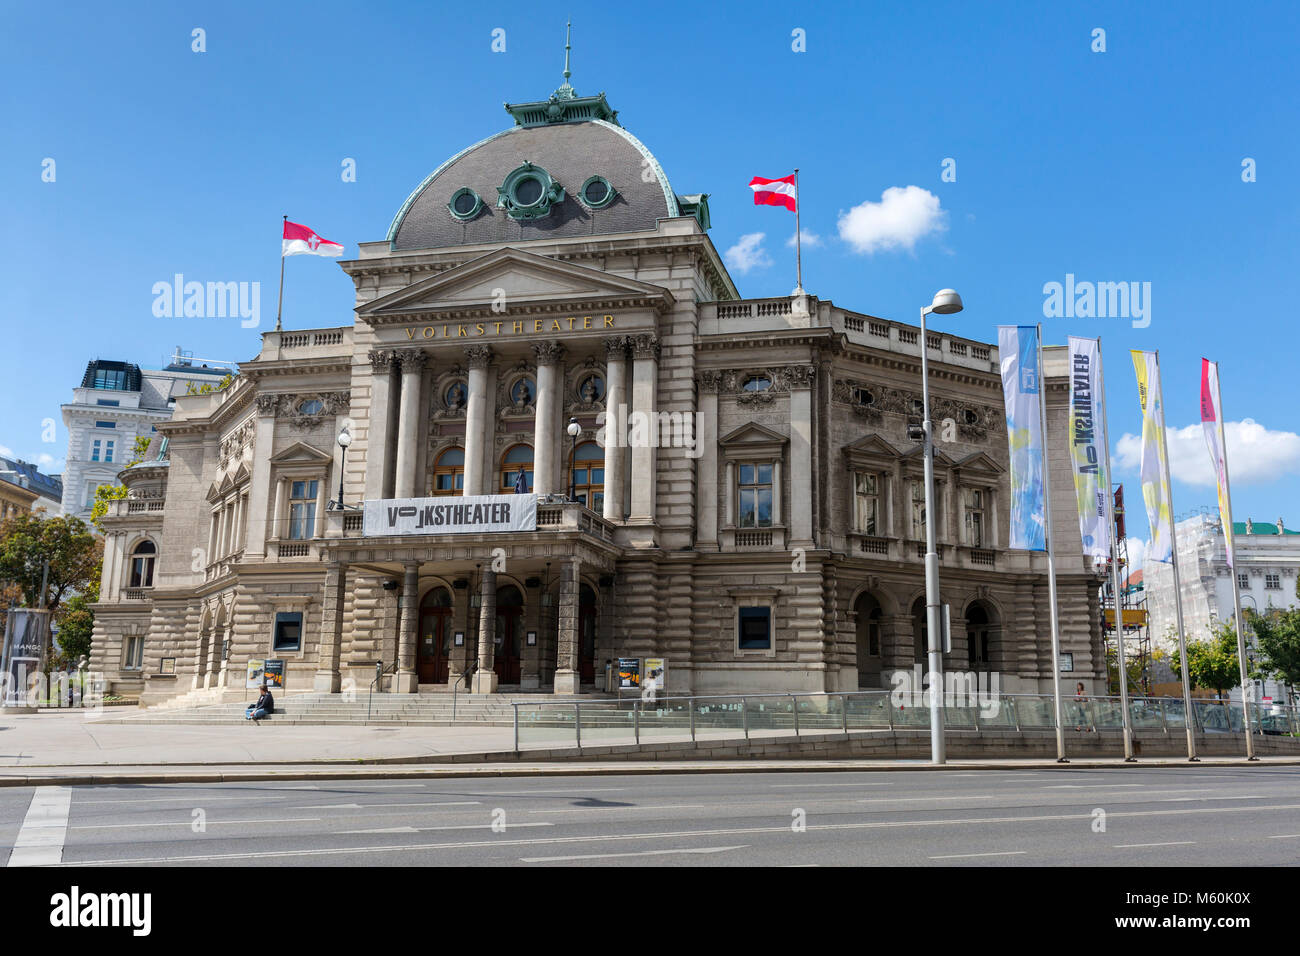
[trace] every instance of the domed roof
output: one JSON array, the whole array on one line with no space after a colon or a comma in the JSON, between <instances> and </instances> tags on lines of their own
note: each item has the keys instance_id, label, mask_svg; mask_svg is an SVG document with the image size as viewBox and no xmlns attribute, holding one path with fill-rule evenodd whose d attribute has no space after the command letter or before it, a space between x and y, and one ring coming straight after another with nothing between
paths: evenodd
<instances>
[{"instance_id":1,"label":"domed roof","mask_svg":"<svg viewBox=\"0 0 1300 956\"><path fill-rule=\"evenodd\" d=\"M549 101L507 107L520 125L490 137L453 156L426 178L406 200L391 224L387 238L395 251L558 237L571 237L654 230L659 219L681 215L680 206L658 161L637 138L622 128L601 97L576 98L562 88ZM609 117L573 119L575 113Z\"/></svg>"}]
</instances>

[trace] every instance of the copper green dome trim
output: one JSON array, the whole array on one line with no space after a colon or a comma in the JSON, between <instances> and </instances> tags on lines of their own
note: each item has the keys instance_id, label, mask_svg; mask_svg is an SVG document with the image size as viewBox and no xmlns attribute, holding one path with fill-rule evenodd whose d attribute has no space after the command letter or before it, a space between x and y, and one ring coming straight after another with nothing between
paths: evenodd
<instances>
[{"instance_id":1,"label":"copper green dome trim","mask_svg":"<svg viewBox=\"0 0 1300 956\"><path fill-rule=\"evenodd\" d=\"M410 193L396 214L389 227L386 238L392 248L395 243L397 234L406 215L420 194L444 171L457 161L474 150L496 139L513 132L517 128L510 128L483 139L463 149L448 159L422 180L420 184Z\"/></svg>"},{"instance_id":2,"label":"copper green dome trim","mask_svg":"<svg viewBox=\"0 0 1300 956\"><path fill-rule=\"evenodd\" d=\"M676 196L671 187L665 172L658 161L643 143L627 130L619 125L602 120L592 120L593 125L601 126L618 134L637 149L655 172L664 194L665 201L671 218L679 217L681 213Z\"/></svg>"}]
</instances>

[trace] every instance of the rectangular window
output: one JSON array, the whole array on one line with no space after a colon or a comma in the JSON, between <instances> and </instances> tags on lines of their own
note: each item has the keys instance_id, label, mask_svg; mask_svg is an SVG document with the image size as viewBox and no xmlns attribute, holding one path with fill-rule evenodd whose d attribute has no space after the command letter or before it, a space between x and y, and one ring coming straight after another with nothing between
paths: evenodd
<instances>
[{"instance_id":1,"label":"rectangular window","mask_svg":"<svg viewBox=\"0 0 1300 956\"><path fill-rule=\"evenodd\" d=\"M114 441L108 440L105 444L105 454L104 461L109 463L113 462L114 445Z\"/></svg>"},{"instance_id":2,"label":"rectangular window","mask_svg":"<svg viewBox=\"0 0 1300 956\"><path fill-rule=\"evenodd\" d=\"M772 509L773 493L772 476L773 468L772 464L746 463L738 465L739 483L738 492L739 526L745 528L772 526Z\"/></svg>"},{"instance_id":3,"label":"rectangular window","mask_svg":"<svg viewBox=\"0 0 1300 956\"><path fill-rule=\"evenodd\" d=\"M120 407L120 400L97 399L96 404L100 406L116 407Z\"/></svg>"},{"instance_id":4,"label":"rectangular window","mask_svg":"<svg viewBox=\"0 0 1300 956\"><path fill-rule=\"evenodd\" d=\"M984 492L980 490L968 489L964 495L966 542L970 547L977 548L984 547L985 514L984 509Z\"/></svg>"},{"instance_id":5,"label":"rectangular window","mask_svg":"<svg viewBox=\"0 0 1300 956\"><path fill-rule=\"evenodd\" d=\"M750 606L738 608L738 648L742 650L771 650L771 609L765 606L757 607Z\"/></svg>"},{"instance_id":6,"label":"rectangular window","mask_svg":"<svg viewBox=\"0 0 1300 956\"><path fill-rule=\"evenodd\" d=\"M880 533L878 524L879 510L879 481L877 475L858 471L855 475L855 527L861 533L874 536Z\"/></svg>"},{"instance_id":7,"label":"rectangular window","mask_svg":"<svg viewBox=\"0 0 1300 956\"><path fill-rule=\"evenodd\" d=\"M289 525L289 539L302 540L314 537L318 481L313 480L291 481Z\"/></svg>"},{"instance_id":8,"label":"rectangular window","mask_svg":"<svg viewBox=\"0 0 1300 956\"><path fill-rule=\"evenodd\" d=\"M1279 590L1281 587L1279 574L1265 574L1265 588L1269 590Z\"/></svg>"},{"instance_id":9,"label":"rectangular window","mask_svg":"<svg viewBox=\"0 0 1300 956\"><path fill-rule=\"evenodd\" d=\"M90 444L90 461L99 461L99 457L102 449L100 440L97 438L92 442Z\"/></svg>"},{"instance_id":10,"label":"rectangular window","mask_svg":"<svg viewBox=\"0 0 1300 956\"><path fill-rule=\"evenodd\" d=\"M124 645L123 670L137 670L142 669L144 639L142 635L127 636Z\"/></svg>"},{"instance_id":11,"label":"rectangular window","mask_svg":"<svg viewBox=\"0 0 1300 956\"><path fill-rule=\"evenodd\" d=\"M120 390L126 390L126 372L122 370L114 370L101 368L96 370L92 386L97 389Z\"/></svg>"},{"instance_id":12,"label":"rectangular window","mask_svg":"<svg viewBox=\"0 0 1300 956\"><path fill-rule=\"evenodd\" d=\"M1239 573L1237 576L1239 589L1248 590L1250 586L1249 583L1249 575L1244 573Z\"/></svg>"},{"instance_id":13,"label":"rectangular window","mask_svg":"<svg viewBox=\"0 0 1300 956\"><path fill-rule=\"evenodd\" d=\"M926 538L926 524L925 491L924 481L913 481L911 485L911 516L912 538L923 542ZM936 508L935 520L936 532L936 538L938 538L940 529L938 508ZM939 492L936 486L935 498L937 503L939 497Z\"/></svg>"},{"instance_id":14,"label":"rectangular window","mask_svg":"<svg viewBox=\"0 0 1300 956\"><path fill-rule=\"evenodd\" d=\"M97 420L94 427L112 429L116 427L116 422L103 420Z\"/></svg>"},{"instance_id":15,"label":"rectangular window","mask_svg":"<svg viewBox=\"0 0 1300 956\"><path fill-rule=\"evenodd\" d=\"M275 619L273 642L273 651L301 651L302 612L278 612Z\"/></svg>"}]
</instances>

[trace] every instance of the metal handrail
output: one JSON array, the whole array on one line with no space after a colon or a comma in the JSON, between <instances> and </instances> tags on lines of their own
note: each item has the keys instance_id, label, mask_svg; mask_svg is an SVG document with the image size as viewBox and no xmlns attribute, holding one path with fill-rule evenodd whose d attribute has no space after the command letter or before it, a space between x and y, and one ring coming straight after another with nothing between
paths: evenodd
<instances>
[{"instance_id":1,"label":"metal handrail","mask_svg":"<svg viewBox=\"0 0 1300 956\"><path fill-rule=\"evenodd\" d=\"M366 722L369 723L371 717L373 701L373 697L376 685L382 678L384 674L389 672L389 668L385 667L382 662L378 662L379 666L375 677L370 683L367 708L367 715ZM391 668L391 673L396 673L398 665L396 661L394 661Z\"/></svg>"}]
</instances>

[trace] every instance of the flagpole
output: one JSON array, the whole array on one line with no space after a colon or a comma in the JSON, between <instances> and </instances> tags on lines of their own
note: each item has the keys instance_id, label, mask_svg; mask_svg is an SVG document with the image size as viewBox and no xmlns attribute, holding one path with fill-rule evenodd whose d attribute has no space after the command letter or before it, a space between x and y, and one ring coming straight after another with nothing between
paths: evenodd
<instances>
[{"instance_id":1,"label":"flagpole","mask_svg":"<svg viewBox=\"0 0 1300 956\"><path fill-rule=\"evenodd\" d=\"M1044 508L1044 524L1048 566L1053 682L1056 710L1056 738L1059 764L1069 762L1065 755L1061 688L1060 683L1060 648L1057 586L1055 568L1052 515L1049 473L1046 406L1046 390L1042 354L1041 322L1037 327L1039 412L1042 449L1042 473Z\"/></svg>"},{"instance_id":2,"label":"flagpole","mask_svg":"<svg viewBox=\"0 0 1300 956\"><path fill-rule=\"evenodd\" d=\"M1242 693L1242 700L1247 759L1251 761L1257 760L1254 750L1250 710L1252 702L1248 700L1248 692L1246 664L1246 650L1238 579L1235 567L1235 556L1229 553L1229 569L1232 582ZM1216 425L1223 462L1224 501L1223 506L1226 513L1225 546L1230 549L1233 532L1233 522L1231 505L1230 484L1219 377L1219 364L1215 361L1215 409Z\"/></svg>"},{"instance_id":3,"label":"flagpole","mask_svg":"<svg viewBox=\"0 0 1300 956\"><path fill-rule=\"evenodd\" d=\"M1136 762L1133 750L1132 730L1128 694L1126 660L1121 602L1121 578L1118 557L1118 538L1114 512L1114 501L1111 486L1111 463L1110 459L1108 418L1105 401L1104 366L1101 355L1101 338L1097 337L1098 375L1100 390L1099 406L1101 410L1105 440L1104 460L1106 477L1105 508L1109 531L1112 586L1114 597L1114 619L1116 632L1123 735L1125 762Z\"/></svg>"},{"instance_id":4,"label":"flagpole","mask_svg":"<svg viewBox=\"0 0 1300 956\"><path fill-rule=\"evenodd\" d=\"M1195 748L1194 727L1195 717L1192 703L1189 673L1189 662L1187 657L1177 549L1177 538L1173 507L1169 457L1167 447L1166 424L1164 420L1163 383L1159 378L1159 354L1157 349L1154 353L1159 390L1154 398L1161 410L1161 424L1160 431L1161 455L1164 463L1162 478L1169 515L1168 519L1171 545L1171 559L1176 617L1185 713L1184 718L1189 762L1199 762Z\"/></svg>"},{"instance_id":5,"label":"flagpole","mask_svg":"<svg viewBox=\"0 0 1300 956\"><path fill-rule=\"evenodd\" d=\"M282 250L279 289L277 308L277 319L275 329L277 332L281 331L281 320L283 293L284 263L285 257L283 253L283 228L282 230ZM283 219L287 224L287 215L283 215Z\"/></svg>"},{"instance_id":6,"label":"flagpole","mask_svg":"<svg viewBox=\"0 0 1300 956\"><path fill-rule=\"evenodd\" d=\"M794 172L796 193L795 197L796 209L796 250L797 272L797 287L795 291L796 296L804 293L802 283L801 260L801 236L800 217L801 199L799 187L799 169L795 168Z\"/></svg>"}]
</instances>

